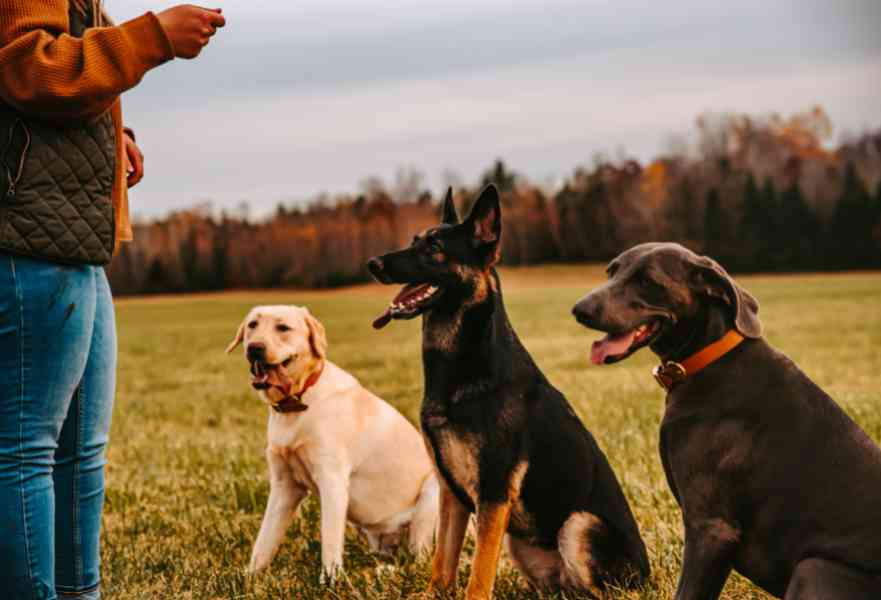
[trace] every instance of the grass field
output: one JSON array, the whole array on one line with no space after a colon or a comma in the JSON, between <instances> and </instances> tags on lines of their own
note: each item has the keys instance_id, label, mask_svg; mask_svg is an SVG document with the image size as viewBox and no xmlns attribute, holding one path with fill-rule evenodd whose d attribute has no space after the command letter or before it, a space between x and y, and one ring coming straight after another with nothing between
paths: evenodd
<instances>
[{"instance_id":1,"label":"grass field","mask_svg":"<svg viewBox=\"0 0 881 600\"><path fill-rule=\"evenodd\" d=\"M319 563L318 502L311 498L305 505L268 573L250 579L244 572L268 494L263 456L266 410L249 386L246 363L239 352L229 357L222 352L248 307L260 303L304 303L325 323L330 343L329 356L415 422L422 393L419 321L397 322L377 333L369 325L394 292L389 288L366 286L333 292L278 291L124 300L118 302L120 357L118 393L109 454L109 474L103 548L105 597L112 600L161 598L224 599L401 598L425 588L430 570L426 561L375 558L352 532L347 539L347 578L331 589L318 586ZM680 514L665 481L656 446L664 395L649 373L655 358L646 350L621 365L601 368L588 365L587 354L594 335L578 326L569 314L573 302L601 279L601 270L595 267L550 267L502 271L502 279L511 320L537 363L574 406L610 458L634 510L650 554L653 574L644 590L608 594L608 598L672 598L681 562L682 534ZM744 277L741 282L758 297L768 339L798 362L877 441L881 440L881 274ZM498 598L538 598L505 561L497 585ZM743 579L732 575L724 591L727 599L766 598ZM459 583L466 582L469 560L463 560Z\"/></svg>"}]
</instances>

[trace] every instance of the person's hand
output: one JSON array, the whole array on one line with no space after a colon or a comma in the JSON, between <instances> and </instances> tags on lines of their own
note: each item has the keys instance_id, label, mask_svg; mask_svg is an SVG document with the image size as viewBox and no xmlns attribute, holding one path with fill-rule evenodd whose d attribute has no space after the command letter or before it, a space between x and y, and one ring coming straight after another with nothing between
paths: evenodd
<instances>
[{"instance_id":1,"label":"person's hand","mask_svg":"<svg viewBox=\"0 0 881 600\"><path fill-rule=\"evenodd\" d=\"M160 13L157 16L174 49L175 57L190 59L197 57L215 33L217 29L225 25L225 19L222 14L222 9L207 9L188 4L175 6Z\"/></svg>"},{"instance_id":2,"label":"person's hand","mask_svg":"<svg viewBox=\"0 0 881 600\"><path fill-rule=\"evenodd\" d=\"M133 138L126 131L123 136L126 159L127 184L128 188L132 188L142 180L144 175L144 157Z\"/></svg>"}]
</instances>

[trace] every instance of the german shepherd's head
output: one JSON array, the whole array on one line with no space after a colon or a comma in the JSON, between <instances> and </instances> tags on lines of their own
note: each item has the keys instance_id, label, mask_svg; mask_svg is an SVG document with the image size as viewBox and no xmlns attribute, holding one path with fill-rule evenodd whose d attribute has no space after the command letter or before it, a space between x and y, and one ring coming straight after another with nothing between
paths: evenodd
<instances>
[{"instance_id":1,"label":"german shepherd's head","mask_svg":"<svg viewBox=\"0 0 881 600\"><path fill-rule=\"evenodd\" d=\"M394 319L410 319L433 310L446 309L451 312L459 307L481 300L493 286L492 267L498 262L500 254L501 219L499 195L495 186L489 185L482 192L464 222L459 220L450 189L445 199L441 224L417 234L408 248L372 258L368 263L369 271L382 284L404 284L403 289L397 294L383 314L374 321L373 328L380 329Z\"/></svg>"}]
</instances>

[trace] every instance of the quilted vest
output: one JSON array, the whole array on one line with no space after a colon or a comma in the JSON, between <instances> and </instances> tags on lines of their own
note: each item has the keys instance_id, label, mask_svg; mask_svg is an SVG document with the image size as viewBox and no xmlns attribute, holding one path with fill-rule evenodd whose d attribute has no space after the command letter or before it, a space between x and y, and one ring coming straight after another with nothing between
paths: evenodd
<instances>
[{"instance_id":1,"label":"quilted vest","mask_svg":"<svg viewBox=\"0 0 881 600\"><path fill-rule=\"evenodd\" d=\"M91 122L52 124L33 119L0 102L0 244L0 251L66 264L105 265L111 261L115 240L115 220L112 198L116 161L116 140L114 124L109 111ZM84 31L97 23L97 16L91 12L84 16L70 2L70 35L81 38Z\"/></svg>"}]
</instances>

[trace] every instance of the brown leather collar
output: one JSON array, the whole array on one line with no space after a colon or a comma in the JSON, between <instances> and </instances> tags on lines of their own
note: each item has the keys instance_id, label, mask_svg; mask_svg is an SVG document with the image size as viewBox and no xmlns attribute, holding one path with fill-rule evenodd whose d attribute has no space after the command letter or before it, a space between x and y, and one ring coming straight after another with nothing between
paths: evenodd
<instances>
[{"instance_id":1,"label":"brown leather collar","mask_svg":"<svg viewBox=\"0 0 881 600\"><path fill-rule=\"evenodd\" d=\"M322 363L321 368L316 371L309 377L300 391L285 398L281 401L275 404L271 404L274 411L280 413L303 412L307 410L309 406L302 402L302 396L313 386L317 383L323 373L324 363Z\"/></svg>"},{"instance_id":2,"label":"brown leather collar","mask_svg":"<svg viewBox=\"0 0 881 600\"><path fill-rule=\"evenodd\" d=\"M653 375L661 387L670 392L688 377L697 373L722 357L744 341L744 337L735 330L730 330L723 337L681 362L665 361L653 369Z\"/></svg>"}]
</instances>

